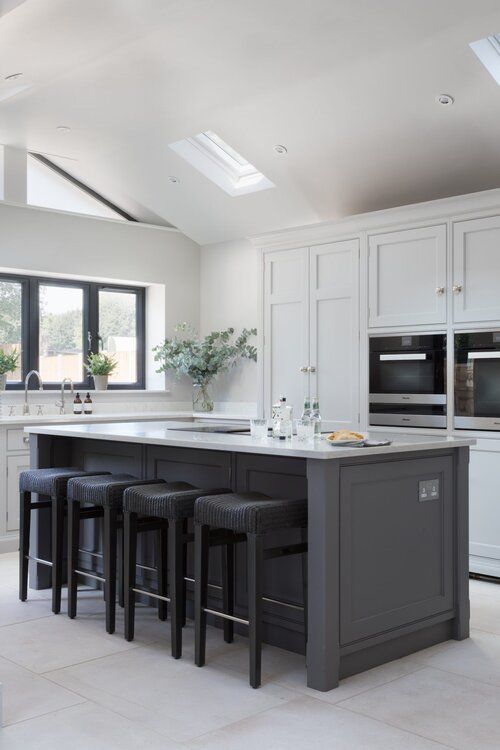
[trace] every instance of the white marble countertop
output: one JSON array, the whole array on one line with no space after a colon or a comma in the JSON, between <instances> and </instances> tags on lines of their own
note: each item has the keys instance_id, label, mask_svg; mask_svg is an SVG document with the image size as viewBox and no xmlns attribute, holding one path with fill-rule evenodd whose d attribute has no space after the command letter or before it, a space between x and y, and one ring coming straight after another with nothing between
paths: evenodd
<instances>
[{"instance_id":1,"label":"white marble countertop","mask_svg":"<svg viewBox=\"0 0 500 750\"><path fill-rule=\"evenodd\" d=\"M37 425L25 426L25 433L47 435L147 444L283 456L323 459L344 458L366 455L380 455L421 450L437 450L449 447L455 448L473 445L476 441L470 438L439 436L429 436L395 433L377 433L372 436L376 439L387 438L392 441L391 445L371 448L336 447L324 440L308 443L298 441L296 437L283 441L271 438L255 439L248 435L207 433L191 431L181 431L177 428L186 428L186 423L173 421L141 422L114 422L105 424Z\"/></svg>"}]
</instances>

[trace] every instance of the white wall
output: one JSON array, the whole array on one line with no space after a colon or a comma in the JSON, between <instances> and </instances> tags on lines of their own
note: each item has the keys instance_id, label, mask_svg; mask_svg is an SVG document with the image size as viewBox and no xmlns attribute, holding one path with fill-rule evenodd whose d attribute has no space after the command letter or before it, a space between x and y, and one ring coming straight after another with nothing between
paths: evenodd
<instances>
[{"instance_id":1,"label":"white wall","mask_svg":"<svg viewBox=\"0 0 500 750\"><path fill-rule=\"evenodd\" d=\"M147 342L149 347L159 342L162 332L170 333L177 322L188 321L197 327L199 321L200 247L180 232L163 228L64 213L50 210L0 203L0 271L24 271L127 282L134 282L158 285L151 289L151 299L156 301L160 318L154 327L159 340ZM172 401L191 399L191 388L169 379L168 386L172 391ZM155 318L155 307L154 303L148 311L149 321ZM164 285L165 304L163 307L163 291L160 285Z\"/></svg>"},{"instance_id":2,"label":"white wall","mask_svg":"<svg viewBox=\"0 0 500 750\"><path fill-rule=\"evenodd\" d=\"M244 327L257 327L259 319L259 286L258 282L259 266L259 253L247 239L202 246L201 251L200 296L200 334L205 335L213 330L218 330L232 326L238 331ZM212 388L212 394L217 402L237 402L256 403L258 399L258 366L250 361L244 360L228 373L219 376Z\"/></svg>"}]
</instances>

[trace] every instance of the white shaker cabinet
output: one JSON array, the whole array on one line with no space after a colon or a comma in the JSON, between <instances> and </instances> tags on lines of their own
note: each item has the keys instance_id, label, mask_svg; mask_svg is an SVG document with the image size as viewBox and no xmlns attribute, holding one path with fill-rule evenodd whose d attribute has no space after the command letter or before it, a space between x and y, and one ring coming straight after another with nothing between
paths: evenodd
<instances>
[{"instance_id":1,"label":"white shaker cabinet","mask_svg":"<svg viewBox=\"0 0 500 750\"><path fill-rule=\"evenodd\" d=\"M416 228L373 235L369 236L369 324L370 328L381 327L438 324L446 322L446 289L447 283L446 260L446 224L421 228Z\"/></svg>"},{"instance_id":2,"label":"white shaker cabinet","mask_svg":"<svg viewBox=\"0 0 500 750\"><path fill-rule=\"evenodd\" d=\"M359 421L359 239L350 239L304 248L264 253L264 414L271 417L271 405L284 394L293 407L295 416L300 416L305 396L319 396L324 430L341 427L357 428Z\"/></svg>"},{"instance_id":3,"label":"white shaker cabinet","mask_svg":"<svg viewBox=\"0 0 500 750\"><path fill-rule=\"evenodd\" d=\"M19 509L20 505L19 494L19 476L21 472L30 469L30 458L29 453L14 455L7 455L7 532L19 531Z\"/></svg>"},{"instance_id":4,"label":"white shaker cabinet","mask_svg":"<svg viewBox=\"0 0 500 750\"><path fill-rule=\"evenodd\" d=\"M498 440L489 440L478 440L478 445L471 448L470 455L470 487L469 511L470 541L469 549L470 559L470 572L500 577L500 527L499 496L498 489L500 485L500 444Z\"/></svg>"},{"instance_id":5,"label":"white shaker cabinet","mask_svg":"<svg viewBox=\"0 0 500 750\"><path fill-rule=\"evenodd\" d=\"M457 222L453 226L453 265L452 278L453 300L453 314L455 322L498 321L500 317L500 215Z\"/></svg>"},{"instance_id":6,"label":"white shaker cabinet","mask_svg":"<svg viewBox=\"0 0 500 750\"><path fill-rule=\"evenodd\" d=\"M309 354L308 265L308 248L301 248L266 254L264 262L264 295L265 303L264 326L264 395L266 416L271 417L271 405L285 395L288 402L298 409L308 389L304 372L308 365Z\"/></svg>"},{"instance_id":7,"label":"white shaker cabinet","mask_svg":"<svg viewBox=\"0 0 500 750\"><path fill-rule=\"evenodd\" d=\"M312 396L318 394L324 429L353 428L358 427L359 397L359 303L358 295L359 281L359 241L355 239L310 247L310 357L311 367L309 388Z\"/></svg>"}]
</instances>

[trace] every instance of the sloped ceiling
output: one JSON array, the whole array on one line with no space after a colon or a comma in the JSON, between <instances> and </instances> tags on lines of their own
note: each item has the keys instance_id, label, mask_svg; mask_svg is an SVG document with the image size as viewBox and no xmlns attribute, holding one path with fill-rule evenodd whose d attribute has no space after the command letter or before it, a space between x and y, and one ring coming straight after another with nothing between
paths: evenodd
<instances>
[{"instance_id":1,"label":"sloped ceiling","mask_svg":"<svg viewBox=\"0 0 500 750\"><path fill-rule=\"evenodd\" d=\"M20 71L32 87L0 103L0 142L51 155L61 166L143 221L175 225L201 245L386 207L500 186L500 89L469 49L468 42L500 31L499 0L308 0L27 0L0 18L0 77ZM167 144L208 129L215 131L276 183L274 189L233 198L226 194L170 150ZM453 94L456 104L446 109L434 103L437 93ZM285 144L289 154L280 157L272 149L274 144ZM55 130L61 124L72 128L66 135ZM178 184L167 180L175 174Z\"/></svg>"}]
</instances>

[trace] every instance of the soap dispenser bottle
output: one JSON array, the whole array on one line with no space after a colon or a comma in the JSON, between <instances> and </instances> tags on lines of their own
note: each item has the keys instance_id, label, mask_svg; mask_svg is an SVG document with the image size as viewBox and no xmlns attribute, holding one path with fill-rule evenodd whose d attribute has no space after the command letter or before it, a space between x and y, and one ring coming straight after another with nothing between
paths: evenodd
<instances>
[{"instance_id":1,"label":"soap dispenser bottle","mask_svg":"<svg viewBox=\"0 0 500 750\"><path fill-rule=\"evenodd\" d=\"M73 411L75 415L80 415L82 414L83 406L79 393L77 393L73 404Z\"/></svg>"},{"instance_id":2,"label":"soap dispenser bottle","mask_svg":"<svg viewBox=\"0 0 500 750\"><path fill-rule=\"evenodd\" d=\"M85 399L83 403L83 410L86 415L92 414L92 400L90 396L90 393L88 392Z\"/></svg>"}]
</instances>

